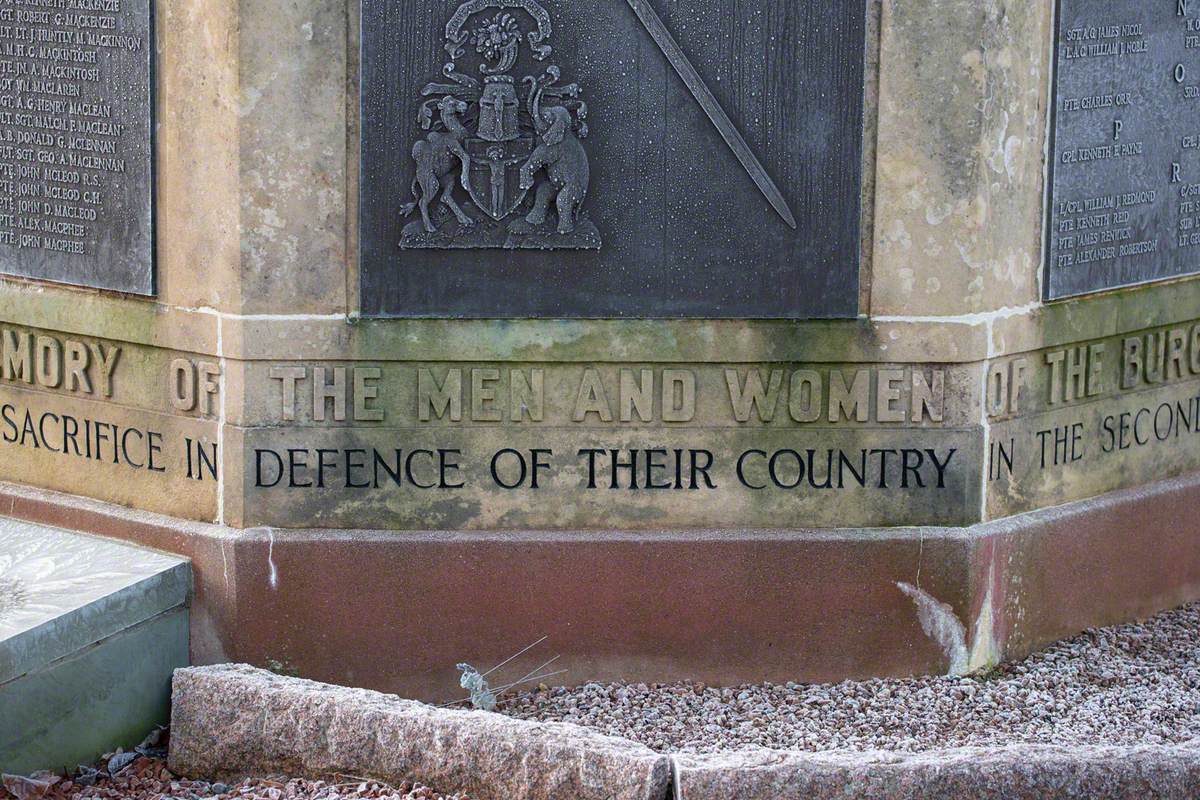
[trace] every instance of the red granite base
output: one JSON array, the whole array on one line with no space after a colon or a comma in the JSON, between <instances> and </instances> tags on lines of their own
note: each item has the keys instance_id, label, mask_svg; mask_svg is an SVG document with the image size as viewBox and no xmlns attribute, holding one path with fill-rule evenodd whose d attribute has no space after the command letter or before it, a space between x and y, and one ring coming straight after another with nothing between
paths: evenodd
<instances>
[{"instance_id":1,"label":"red granite base","mask_svg":"<svg viewBox=\"0 0 1200 800\"><path fill-rule=\"evenodd\" d=\"M544 635L538 654L561 654L562 683L601 681L667 682L688 679L710 683L809 681L930 673L1017 657L1084 628L1143 617L1200 596L1200 473L1053 509L961 529L473 533L233 529L187 522L10 484L0 484L0 504L12 516L131 541L189 556L194 564L192 651L194 663L246 662L338 684L376 688L436 702L459 697L455 664L465 661L487 668ZM925 632L938 617L949 637Z\"/></svg>"}]
</instances>

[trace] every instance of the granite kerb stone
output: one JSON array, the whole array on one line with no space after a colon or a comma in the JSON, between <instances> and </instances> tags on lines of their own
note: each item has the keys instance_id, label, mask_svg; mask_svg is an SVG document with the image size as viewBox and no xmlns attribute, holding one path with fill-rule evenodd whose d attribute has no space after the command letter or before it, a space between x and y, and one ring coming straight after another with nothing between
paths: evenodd
<instances>
[{"instance_id":1,"label":"granite kerb stone","mask_svg":"<svg viewBox=\"0 0 1200 800\"><path fill-rule=\"evenodd\" d=\"M170 768L180 774L211 779L276 774L319 776L350 774L393 781L412 780L479 798L662 800L818 800L829 798L931 799L964 797L1042 800L1057 798L1194 798L1200 788L1200 738L1185 744L1126 747L1016 744L1002 747L942 749L918 753L874 752L789 752L760 749L706 755L657 753L639 744L570 724L530 722L484 712L437 708L391 695L281 676L244 664L177 669L174 679Z\"/></svg>"},{"instance_id":2,"label":"granite kerb stone","mask_svg":"<svg viewBox=\"0 0 1200 800\"><path fill-rule=\"evenodd\" d=\"M943 749L917 753L839 751L818 753L751 750L709 755L673 755L675 800L944 800L1069 800L1086 797L1090 800L1125 800L1135 798L1162 800L1191 800L1200 792L1200 738L1184 745L1150 745L1133 747L1012 744L1000 747Z\"/></svg>"},{"instance_id":3,"label":"granite kerb stone","mask_svg":"<svg viewBox=\"0 0 1200 800\"><path fill-rule=\"evenodd\" d=\"M464 791L477 800L664 800L669 792L670 759L636 743L568 724L527 722L485 712L438 708L369 690L345 688L277 675L245 664L178 669L173 680L170 768L178 774L233 779L247 775L280 774L323 776L340 774L365 775L393 782L408 780Z\"/></svg>"}]
</instances>

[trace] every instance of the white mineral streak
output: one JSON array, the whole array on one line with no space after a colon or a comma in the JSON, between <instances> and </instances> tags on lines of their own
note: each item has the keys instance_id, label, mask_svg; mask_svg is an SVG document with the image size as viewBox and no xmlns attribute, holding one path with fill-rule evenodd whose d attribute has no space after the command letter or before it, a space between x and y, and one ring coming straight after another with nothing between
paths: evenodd
<instances>
[{"instance_id":1,"label":"white mineral streak","mask_svg":"<svg viewBox=\"0 0 1200 800\"><path fill-rule=\"evenodd\" d=\"M969 666L965 627L948 604L939 601L927 592L905 582L897 582L898 588L912 599L917 609L918 619L926 635L935 640L946 654L949 663L947 675L954 676L966 674Z\"/></svg>"},{"instance_id":2,"label":"white mineral streak","mask_svg":"<svg viewBox=\"0 0 1200 800\"><path fill-rule=\"evenodd\" d=\"M987 588L975 625L967 668L967 673L977 673L994 667L1000 660L1000 648L995 636L993 606L994 602L995 566L994 561L989 568Z\"/></svg>"},{"instance_id":3,"label":"white mineral streak","mask_svg":"<svg viewBox=\"0 0 1200 800\"><path fill-rule=\"evenodd\" d=\"M274 534L272 528L267 528L268 542L268 551L267 558L269 570L268 579L272 589L278 589L278 572L273 557Z\"/></svg>"}]
</instances>

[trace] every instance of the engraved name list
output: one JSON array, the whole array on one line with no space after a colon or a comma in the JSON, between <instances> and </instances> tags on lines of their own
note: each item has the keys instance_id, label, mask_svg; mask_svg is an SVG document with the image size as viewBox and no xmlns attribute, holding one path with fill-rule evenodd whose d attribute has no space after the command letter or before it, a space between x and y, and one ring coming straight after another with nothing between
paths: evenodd
<instances>
[{"instance_id":1,"label":"engraved name list","mask_svg":"<svg viewBox=\"0 0 1200 800\"><path fill-rule=\"evenodd\" d=\"M146 0L0 0L0 189L0 272L144 294L152 292L151 233L150 11Z\"/></svg>"},{"instance_id":2,"label":"engraved name list","mask_svg":"<svg viewBox=\"0 0 1200 800\"><path fill-rule=\"evenodd\" d=\"M1200 3L1196 0L1060 0L1056 49L1055 98L1053 107L1051 185L1047 214L1046 298L1055 299L1200 272L1200 130L1195 121L1200 102Z\"/></svg>"}]
</instances>

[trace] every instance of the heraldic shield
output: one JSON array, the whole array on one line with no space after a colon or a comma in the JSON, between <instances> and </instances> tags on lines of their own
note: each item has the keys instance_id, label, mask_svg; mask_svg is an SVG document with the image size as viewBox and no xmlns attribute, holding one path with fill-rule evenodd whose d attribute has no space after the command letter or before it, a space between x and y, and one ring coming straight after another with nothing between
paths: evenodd
<instances>
[{"instance_id":1,"label":"heraldic shield","mask_svg":"<svg viewBox=\"0 0 1200 800\"><path fill-rule=\"evenodd\" d=\"M466 148L470 161L470 166L468 191L475 205L493 220L500 221L514 213L528 194L528 189L520 187L520 171L534 150L534 137L526 136L502 142L494 142L478 138L471 138L466 141Z\"/></svg>"},{"instance_id":2,"label":"heraldic shield","mask_svg":"<svg viewBox=\"0 0 1200 800\"><path fill-rule=\"evenodd\" d=\"M415 174L411 185L412 201L401 207L402 217L417 217L403 227L400 246L406 249L600 249L600 234L583 209L591 173L583 141L588 136L587 109L578 83L560 84L561 70L557 65L542 65L551 55L552 18L536 0L468 0L460 5L447 24L444 48L451 57L442 70L446 82L429 83L422 89L417 122L426 135L412 146ZM474 60L480 79L459 68L463 60ZM467 59L467 45L473 45L474 59ZM469 199L455 198L463 190Z\"/></svg>"}]
</instances>

